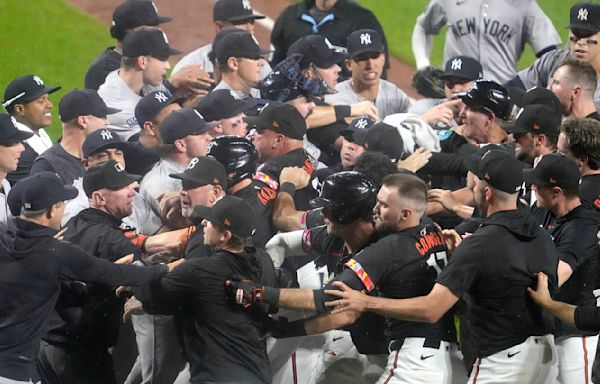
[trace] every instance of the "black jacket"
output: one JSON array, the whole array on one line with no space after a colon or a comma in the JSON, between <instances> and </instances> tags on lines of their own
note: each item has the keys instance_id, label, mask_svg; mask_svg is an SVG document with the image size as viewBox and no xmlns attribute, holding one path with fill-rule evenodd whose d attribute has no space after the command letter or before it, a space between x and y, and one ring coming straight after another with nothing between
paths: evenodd
<instances>
[{"instance_id":1,"label":"black jacket","mask_svg":"<svg viewBox=\"0 0 600 384\"><path fill-rule=\"evenodd\" d=\"M70 243L53 239L56 230L17 218L15 220L17 228L16 233L3 233L0 237L0 331L0 376L23 381L30 380L33 364L33 357L41 339L46 332L48 319L55 306L60 290L60 281L65 279L108 284L113 286L122 285L137 285L149 283L166 273L166 266L141 267L134 265L119 265L93 257L80 248Z\"/></svg>"}]
</instances>

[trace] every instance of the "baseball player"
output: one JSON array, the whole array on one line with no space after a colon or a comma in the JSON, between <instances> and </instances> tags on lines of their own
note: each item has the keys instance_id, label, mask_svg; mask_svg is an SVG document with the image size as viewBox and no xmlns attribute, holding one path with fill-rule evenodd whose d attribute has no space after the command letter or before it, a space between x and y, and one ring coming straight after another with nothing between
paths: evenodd
<instances>
[{"instance_id":1,"label":"baseball player","mask_svg":"<svg viewBox=\"0 0 600 384\"><path fill-rule=\"evenodd\" d=\"M530 44L538 57L556 48L561 42L560 38L550 19L545 15L535 0L509 0L505 1L491 0L431 0L427 8L417 19L412 36L412 48L418 69L431 65L429 58L432 46L432 35L437 35L445 24L449 27L446 37L444 52L444 63L452 56L465 55L477 59L483 67L483 78L503 83L513 78L516 74L516 64L523 51L526 41Z\"/></svg>"}]
</instances>

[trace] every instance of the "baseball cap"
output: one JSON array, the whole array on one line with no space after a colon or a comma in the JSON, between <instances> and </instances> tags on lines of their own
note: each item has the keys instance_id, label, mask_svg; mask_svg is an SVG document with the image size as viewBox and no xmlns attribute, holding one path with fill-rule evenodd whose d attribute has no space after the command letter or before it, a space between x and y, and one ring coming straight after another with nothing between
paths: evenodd
<instances>
[{"instance_id":1,"label":"baseball cap","mask_svg":"<svg viewBox=\"0 0 600 384\"><path fill-rule=\"evenodd\" d=\"M147 29L142 29L133 31L127 35L123 41L123 57L135 57L148 55L163 61L167 60L169 56L182 53L179 50L171 48L165 33L158 29L151 28Z\"/></svg>"},{"instance_id":2,"label":"baseball cap","mask_svg":"<svg viewBox=\"0 0 600 384\"><path fill-rule=\"evenodd\" d=\"M369 29L362 29L352 32L347 39L347 49L349 57L353 59L365 53L380 53L384 52L384 46L382 36L377 31Z\"/></svg>"},{"instance_id":3,"label":"baseball cap","mask_svg":"<svg viewBox=\"0 0 600 384\"><path fill-rule=\"evenodd\" d=\"M252 59L256 60L262 56L270 51L261 49L258 43L253 35L245 31L241 31L239 32L231 33L224 36L215 48L216 56L217 60L221 63L225 63L231 57L238 57Z\"/></svg>"},{"instance_id":4,"label":"baseball cap","mask_svg":"<svg viewBox=\"0 0 600 384\"><path fill-rule=\"evenodd\" d=\"M298 54L302 55L299 65L301 69L306 69L313 63L320 68L328 68L342 61L347 58L346 53L340 51L339 47L336 48L328 39L320 35L309 35L301 37L297 40L288 48L287 55Z\"/></svg>"},{"instance_id":5,"label":"baseball cap","mask_svg":"<svg viewBox=\"0 0 600 384\"><path fill-rule=\"evenodd\" d=\"M176 141L190 135L200 135L212 129L217 124L210 124L206 122L204 118L197 110L187 107L175 111L165 118L159 127L159 131L163 144L172 144Z\"/></svg>"},{"instance_id":6,"label":"baseball cap","mask_svg":"<svg viewBox=\"0 0 600 384\"><path fill-rule=\"evenodd\" d=\"M360 132L366 130L375 124L375 121L368 117L360 117L352 120L347 128L340 130L339 134L345 138L346 140L355 142L354 136L356 133L359 140L364 140L364 134L360 134ZM361 145L363 143L358 143Z\"/></svg>"},{"instance_id":7,"label":"baseball cap","mask_svg":"<svg viewBox=\"0 0 600 384\"><path fill-rule=\"evenodd\" d=\"M559 128L561 124L561 113L545 105L537 104L532 105L527 105L520 110L517 115L514 123L508 127L504 128L513 133L524 133L543 134L552 137L558 137L559 133Z\"/></svg>"},{"instance_id":8,"label":"baseball cap","mask_svg":"<svg viewBox=\"0 0 600 384\"><path fill-rule=\"evenodd\" d=\"M72 186L64 185L60 178L55 172L44 171L35 174L23 179L19 182L20 187L13 191L12 188L6 200L19 201L22 208L34 211L46 209L59 202L74 199L78 194L78 190Z\"/></svg>"},{"instance_id":9,"label":"baseball cap","mask_svg":"<svg viewBox=\"0 0 600 384\"><path fill-rule=\"evenodd\" d=\"M85 139L82 146L83 158L86 159L91 155L107 148L114 148L124 150L129 149L129 143L122 140L116 131L112 129L105 128L103 129L97 130L88 135Z\"/></svg>"},{"instance_id":10,"label":"baseball cap","mask_svg":"<svg viewBox=\"0 0 600 384\"><path fill-rule=\"evenodd\" d=\"M563 188L578 188L580 179L580 174L578 166L575 162L560 154L556 153L552 153L543 156L534 169L527 169L523 171L524 180L532 184L550 186L557 186Z\"/></svg>"},{"instance_id":11,"label":"baseball cap","mask_svg":"<svg viewBox=\"0 0 600 384\"><path fill-rule=\"evenodd\" d=\"M235 24L247 21L266 18L265 16L253 14L253 10L251 6L250 0L216 0L213 10L213 21L228 21Z\"/></svg>"},{"instance_id":12,"label":"baseball cap","mask_svg":"<svg viewBox=\"0 0 600 384\"><path fill-rule=\"evenodd\" d=\"M487 182L491 186L501 191L512 194L518 192L523 182L523 168L521 163L513 157L493 144L482 147L473 154L465 158L463 162L466 168L473 173L480 179Z\"/></svg>"},{"instance_id":13,"label":"baseball cap","mask_svg":"<svg viewBox=\"0 0 600 384\"><path fill-rule=\"evenodd\" d=\"M570 23L566 28L573 29L583 30L595 33L600 32L600 5L593 3L579 3L571 7L570 12Z\"/></svg>"},{"instance_id":14,"label":"baseball cap","mask_svg":"<svg viewBox=\"0 0 600 384\"><path fill-rule=\"evenodd\" d=\"M263 108L258 116L246 117L243 119L251 126L255 126L257 130L270 129L285 136L298 140L303 140L307 127L305 120L295 107L281 102L272 102Z\"/></svg>"},{"instance_id":15,"label":"baseball cap","mask_svg":"<svg viewBox=\"0 0 600 384\"><path fill-rule=\"evenodd\" d=\"M483 80L478 80L474 82L466 93L460 93L455 95L461 98L465 105L483 109L502 119L507 120L510 114L512 107L508 91L501 85L493 81Z\"/></svg>"},{"instance_id":16,"label":"baseball cap","mask_svg":"<svg viewBox=\"0 0 600 384\"><path fill-rule=\"evenodd\" d=\"M17 128L16 121L14 117L7 113L0 113L0 145L7 144L12 144L17 142L21 142L33 136L33 132L28 132L22 131Z\"/></svg>"},{"instance_id":17,"label":"baseball cap","mask_svg":"<svg viewBox=\"0 0 600 384\"><path fill-rule=\"evenodd\" d=\"M208 59L212 62L214 62L216 58L216 48L223 38L228 35L233 33L240 32L245 32L245 30L238 28L227 28L218 32L215 37L212 43L211 51L207 54Z\"/></svg>"},{"instance_id":18,"label":"baseball cap","mask_svg":"<svg viewBox=\"0 0 600 384\"><path fill-rule=\"evenodd\" d=\"M127 173L121 164L112 159L108 161L93 166L87 170L83 178L83 188L87 196L90 198L93 192L104 188L115 190L120 189L140 180L142 176Z\"/></svg>"},{"instance_id":19,"label":"baseball cap","mask_svg":"<svg viewBox=\"0 0 600 384\"><path fill-rule=\"evenodd\" d=\"M105 103L95 90L89 89L73 89L63 96L59 103L58 109L61 121L66 122L70 121L80 116L92 115L100 118L104 118L108 115L122 111L119 109L107 107Z\"/></svg>"},{"instance_id":20,"label":"baseball cap","mask_svg":"<svg viewBox=\"0 0 600 384\"><path fill-rule=\"evenodd\" d=\"M39 76L31 74L28 74L15 79L9 83L4 92L4 97L3 106L7 108L17 103L22 103L34 100L46 94L50 94L60 89L60 86L53 86L47 87Z\"/></svg>"},{"instance_id":21,"label":"baseball cap","mask_svg":"<svg viewBox=\"0 0 600 384\"><path fill-rule=\"evenodd\" d=\"M194 207L193 214L194 217L200 217L225 228L235 234L244 238L252 236L255 232L257 222L254 212L248 203L242 199L234 196L224 196L211 207L203 206L198 206Z\"/></svg>"},{"instance_id":22,"label":"baseball cap","mask_svg":"<svg viewBox=\"0 0 600 384\"><path fill-rule=\"evenodd\" d=\"M404 146L402 138L397 128L382 122L380 122L375 124L367 130L364 139L363 147L369 151L380 152L389 157L393 162L397 162L402 157Z\"/></svg>"},{"instance_id":23,"label":"baseball cap","mask_svg":"<svg viewBox=\"0 0 600 384\"><path fill-rule=\"evenodd\" d=\"M442 78L456 77L468 80L474 80L481 79L483 76L481 64L474 58L467 56L456 56L447 60Z\"/></svg>"},{"instance_id":24,"label":"baseball cap","mask_svg":"<svg viewBox=\"0 0 600 384\"><path fill-rule=\"evenodd\" d=\"M156 6L152 1L144 0L126 0L114 9L111 29L119 30L132 29L141 26L154 26L174 20L171 17L159 16Z\"/></svg>"},{"instance_id":25,"label":"baseball cap","mask_svg":"<svg viewBox=\"0 0 600 384\"><path fill-rule=\"evenodd\" d=\"M234 91L225 89L219 89L211 92L200 100L194 108L203 115L206 121L217 121L225 118L229 118L246 111L256 106L256 101L252 98L239 98Z\"/></svg>"},{"instance_id":26,"label":"baseball cap","mask_svg":"<svg viewBox=\"0 0 600 384\"><path fill-rule=\"evenodd\" d=\"M169 175L172 178L179 179L188 182L197 186L212 185L220 185L223 189L227 188L227 175L224 165L211 156L204 157L196 157L191 160L183 173L173 173Z\"/></svg>"},{"instance_id":27,"label":"baseball cap","mask_svg":"<svg viewBox=\"0 0 600 384\"><path fill-rule=\"evenodd\" d=\"M165 91L154 91L147 94L139 100L135 108L134 113L136 119L140 126L143 126L146 121L152 121L166 106L176 103L181 105L185 99L183 98L174 99L170 93Z\"/></svg>"},{"instance_id":28,"label":"baseball cap","mask_svg":"<svg viewBox=\"0 0 600 384\"><path fill-rule=\"evenodd\" d=\"M560 103L557 97L553 92L546 88L535 86L525 91L523 89L515 87L510 87L509 90L510 98L513 103L519 107L523 107L534 104L542 104L559 111L561 110Z\"/></svg>"}]
</instances>

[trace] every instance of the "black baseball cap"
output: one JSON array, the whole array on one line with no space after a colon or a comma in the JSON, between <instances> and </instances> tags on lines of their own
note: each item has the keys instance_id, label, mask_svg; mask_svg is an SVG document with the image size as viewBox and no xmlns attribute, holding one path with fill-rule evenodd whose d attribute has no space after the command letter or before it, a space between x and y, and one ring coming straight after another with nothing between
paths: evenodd
<instances>
[{"instance_id":1,"label":"black baseball cap","mask_svg":"<svg viewBox=\"0 0 600 384\"><path fill-rule=\"evenodd\" d=\"M172 55L176 55L181 53L181 51L170 47L168 40L165 33L159 29L153 28L135 30L128 34L123 41L123 56L126 57L151 56L160 60L165 61Z\"/></svg>"},{"instance_id":2,"label":"black baseball cap","mask_svg":"<svg viewBox=\"0 0 600 384\"><path fill-rule=\"evenodd\" d=\"M514 133L522 133L543 134L552 137L558 137L559 133L559 128L561 124L561 113L545 105L537 104L528 105L519 110L514 123L506 127L502 126L508 131Z\"/></svg>"},{"instance_id":3,"label":"black baseball cap","mask_svg":"<svg viewBox=\"0 0 600 384\"><path fill-rule=\"evenodd\" d=\"M563 188L575 189L579 187L580 173L578 166L575 162L560 154L556 153L552 153L543 156L534 169L527 169L523 171L524 180L531 184L549 186L557 186Z\"/></svg>"},{"instance_id":4,"label":"black baseball cap","mask_svg":"<svg viewBox=\"0 0 600 384\"><path fill-rule=\"evenodd\" d=\"M0 145L9 144L11 145L18 142L21 142L33 136L33 132L28 132L22 131L17 128L16 121L14 117L7 113L0 113Z\"/></svg>"},{"instance_id":5,"label":"black baseball cap","mask_svg":"<svg viewBox=\"0 0 600 384\"><path fill-rule=\"evenodd\" d=\"M448 78L452 77L461 78L467 80L477 80L483 78L482 68L481 64L474 58L467 56L456 56L447 60L442 78Z\"/></svg>"},{"instance_id":6,"label":"black baseball cap","mask_svg":"<svg viewBox=\"0 0 600 384\"><path fill-rule=\"evenodd\" d=\"M463 162L466 168L473 173L480 179L487 182L491 186L501 191L512 194L518 192L523 182L523 167L521 163L512 156L493 144L482 147L473 154L465 158Z\"/></svg>"},{"instance_id":7,"label":"black baseball cap","mask_svg":"<svg viewBox=\"0 0 600 384\"><path fill-rule=\"evenodd\" d=\"M382 122L380 122L375 124L370 128L366 130L363 146L366 150L383 153L390 158L393 162L397 162L401 157L404 151L404 144L401 136L397 128Z\"/></svg>"},{"instance_id":8,"label":"black baseball cap","mask_svg":"<svg viewBox=\"0 0 600 384\"><path fill-rule=\"evenodd\" d=\"M219 89L211 92L205 96L196 104L195 109L203 115L206 121L217 121L235 116L256 106L256 101L252 98L239 98L234 91L225 89Z\"/></svg>"},{"instance_id":9,"label":"black baseball cap","mask_svg":"<svg viewBox=\"0 0 600 384\"><path fill-rule=\"evenodd\" d=\"M526 91L515 87L509 88L510 97L514 104L519 107L523 107L534 104L542 104L559 111L561 111L560 102L555 94L547 88L534 86Z\"/></svg>"},{"instance_id":10,"label":"black baseball cap","mask_svg":"<svg viewBox=\"0 0 600 384\"><path fill-rule=\"evenodd\" d=\"M382 37L379 32L371 29L361 29L353 32L347 37L347 49L349 57L353 59L365 53L384 53L384 45Z\"/></svg>"},{"instance_id":11,"label":"black baseball cap","mask_svg":"<svg viewBox=\"0 0 600 384\"><path fill-rule=\"evenodd\" d=\"M191 160L183 173L173 173L168 176L185 181L198 187L206 185L220 185L223 189L227 189L227 175L224 165L211 156L204 157L196 157Z\"/></svg>"},{"instance_id":12,"label":"black baseball cap","mask_svg":"<svg viewBox=\"0 0 600 384\"><path fill-rule=\"evenodd\" d=\"M93 192L105 188L113 190L118 190L140 180L142 176L127 173L121 164L112 159L108 161L93 166L87 170L83 178L83 188L87 196L90 198Z\"/></svg>"},{"instance_id":13,"label":"black baseball cap","mask_svg":"<svg viewBox=\"0 0 600 384\"><path fill-rule=\"evenodd\" d=\"M187 107L175 111L165 118L159 127L159 131L161 139L164 144L172 144L176 141L190 135L199 135L205 133L214 127L217 124L211 123L207 123L202 115L197 110Z\"/></svg>"},{"instance_id":14,"label":"black baseball cap","mask_svg":"<svg viewBox=\"0 0 600 384\"><path fill-rule=\"evenodd\" d=\"M265 16L254 14L251 5L250 0L216 0L213 10L213 21L228 21L234 24L241 24L250 20L263 19L265 18Z\"/></svg>"},{"instance_id":15,"label":"black baseball cap","mask_svg":"<svg viewBox=\"0 0 600 384\"><path fill-rule=\"evenodd\" d=\"M66 122L70 121L80 116L92 115L100 118L104 118L108 115L120 112L120 109L112 108L107 106L104 101L95 90L89 89L73 89L64 95L60 101L58 108L61 121Z\"/></svg>"},{"instance_id":16,"label":"black baseball cap","mask_svg":"<svg viewBox=\"0 0 600 384\"><path fill-rule=\"evenodd\" d=\"M260 58L264 54L269 53L269 51L261 49L255 37L248 32L244 31L231 33L224 36L215 48L216 56L217 60L221 63L226 63L229 57L238 57L251 59L255 60Z\"/></svg>"},{"instance_id":17,"label":"black baseball cap","mask_svg":"<svg viewBox=\"0 0 600 384\"><path fill-rule=\"evenodd\" d=\"M368 117L360 117L352 120L347 128L340 130L339 134L349 141L356 142L355 137L354 136L356 135L359 142L357 142L361 146L364 142L365 134L361 134L361 132L366 130L375 124L375 121Z\"/></svg>"},{"instance_id":18,"label":"black baseball cap","mask_svg":"<svg viewBox=\"0 0 600 384\"><path fill-rule=\"evenodd\" d=\"M116 131L112 129L105 128L103 129L97 130L88 135L85 139L82 146L83 158L86 159L91 155L108 148L113 148L120 149L124 151L129 149L129 143L122 140Z\"/></svg>"},{"instance_id":19,"label":"black baseball cap","mask_svg":"<svg viewBox=\"0 0 600 384\"><path fill-rule=\"evenodd\" d=\"M285 136L298 140L303 140L307 130L307 126L305 120L295 107L285 103L277 102L272 102L263 108L258 116L246 117L244 119L250 126L254 126L259 131L265 129L270 129Z\"/></svg>"},{"instance_id":20,"label":"black baseball cap","mask_svg":"<svg viewBox=\"0 0 600 384\"><path fill-rule=\"evenodd\" d=\"M60 89L60 86L53 86L47 87L39 76L31 74L29 74L17 78L11 81L6 88L4 92L4 97L3 106L8 109L14 104L32 101L46 94L50 94Z\"/></svg>"},{"instance_id":21,"label":"black baseball cap","mask_svg":"<svg viewBox=\"0 0 600 384\"><path fill-rule=\"evenodd\" d=\"M509 118L512 107L512 103L509 96L508 90L501 85L493 81L483 80L476 80L471 86L467 92L456 94L457 97L461 98L465 105L472 107L479 108L487 111L502 119L506 120Z\"/></svg>"},{"instance_id":22,"label":"black baseball cap","mask_svg":"<svg viewBox=\"0 0 600 384\"><path fill-rule=\"evenodd\" d=\"M211 207L203 206L195 206L193 212L193 216L203 218L213 223L223 227L233 233L244 238L252 236L255 232L257 222L255 214L249 204L244 200L234 196L224 196Z\"/></svg>"},{"instance_id":23,"label":"black baseball cap","mask_svg":"<svg viewBox=\"0 0 600 384\"><path fill-rule=\"evenodd\" d=\"M571 7L570 12L570 23L566 28L588 31L594 33L600 32L600 5L593 3L578 3Z\"/></svg>"},{"instance_id":24,"label":"black baseball cap","mask_svg":"<svg viewBox=\"0 0 600 384\"><path fill-rule=\"evenodd\" d=\"M223 38L228 35L233 33L240 32L245 32L245 30L238 28L227 28L218 32L215 37L212 43L211 51L207 54L208 59L212 62L214 62L216 58L216 48Z\"/></svg>"},{"instance_id":25,"label":"black baseball cap","mask_svg":"<svg viewBox=\"0 0 600 384\"><path fill-rule=\"evenodd\" d=\"M111 30L115 29L121 31L128 29L133 29L140 26L154 26L174 20L171 17L159 16L156 6L152 1L146 0L126 0L114 9Z\"/></svg>"},{"instance_id":26,"label":"black baseball cap","mask_svg":"<svg viewBox=\"0 0 600 384\"><path fill-rule=\"evenodd\" d=\"M20 206L28 210L34 211L46 209L59 202L73 199L78 195L78 191L75 187L63 184L60 178L55 172L43 171L30 176L21 180L18 184L20 184L19 188L10 191L7 200L16 201L20 201Z\"/></svg>"},{"instance_id":27,"label":"black baseball cap","mask_svg":"<svg viewBox=\"0 0 600 384\"><path fill-rule=\"evenodd\" d=\"M342 61L347 58L347 54L341 51L339 47L335 47L326 37L314 34L301 37L297 40L288 48L287 55L299 54L303 56L299 62L300 69L305 69L309 67L311 63L320 68L328 68Z\"/></svg>"},{"instance_id":28,"label":"black baseball cap","mask_svg":"<svg viewBox=\"0 0 600 384\"><path fill-rule=\"evenodd\" d=\"M134 114L139 125L143 126L146 121L152 121L166 106L176 103L181 105L185 99L183 98L174 99L170 93L166 91L153 91L141 98L135 107Z\"/></svg>"}]
</instances>

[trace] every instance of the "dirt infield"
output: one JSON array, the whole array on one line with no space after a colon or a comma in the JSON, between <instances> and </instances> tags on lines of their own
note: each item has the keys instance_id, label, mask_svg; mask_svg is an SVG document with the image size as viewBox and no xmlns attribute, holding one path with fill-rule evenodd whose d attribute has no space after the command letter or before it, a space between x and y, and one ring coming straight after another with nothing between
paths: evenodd
<instances>
[{"instance_id":1,"label":"dirt infield","mask_svg":"<svg viewBox=\"0 0 600 384\"><path fill-rule=\"evenodd\" d=\"M172 46L187 53L213 40L215 33L212 17L213 0L154 0L160 15L170 16L174 18L172 22L164 24L162 27L168 35ZM111 19L113 10L123 0L69 0L67 1L95 17L107 26L107 34ZM396 84L413 98L418 96L410 86L410 78L414 72L414 68L393 58L388 75L388 79ZM274 20L292 2L287 0L252 0L253 8ZM256 35L262 47L267 47L269 43L270 30L257 23L256 28ZM180 57L173 57L172 63L176 62Z\"/></svg>"}]
</instances>

